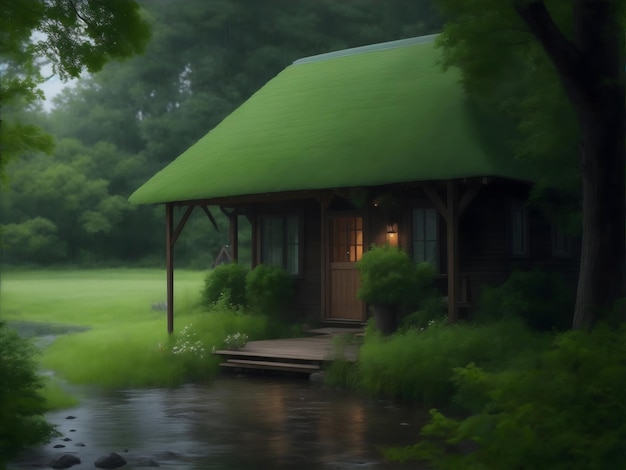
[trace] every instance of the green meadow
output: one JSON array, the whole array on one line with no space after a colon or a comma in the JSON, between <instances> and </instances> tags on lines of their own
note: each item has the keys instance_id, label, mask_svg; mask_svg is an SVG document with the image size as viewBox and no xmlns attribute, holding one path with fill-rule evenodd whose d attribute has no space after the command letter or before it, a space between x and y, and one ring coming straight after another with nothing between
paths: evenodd
<instances>
[{"instance_id":1,"label":"green meadow","mask_svg":"<svg viewBox=\"0 0 626 470\"><path fill-rule=\"evenodd\" d=\"M218 371L218 359L211 354L211 349L222 347L225 337L238 332L247 334L250 340L279 335L285 331L264 316L251 316L219 303L210 311L200 306L201 290L206 272L178 270L175 274L175 333L167 335L165 311L152 309L152 305L166 300L165 271L150 269L113 269L108 270L72 270L10 271L2 273L0 302L1 320L17 327L45 331L50 326L54 332L69 331L42 348L41 367L54 373L54 377L73 384L91 384L114 388L127 387L174 386L184 383L210 380ZM63 406L64 400L54 382L43 391L51 402L51 406Z\"/></svg>"}]
</instances>

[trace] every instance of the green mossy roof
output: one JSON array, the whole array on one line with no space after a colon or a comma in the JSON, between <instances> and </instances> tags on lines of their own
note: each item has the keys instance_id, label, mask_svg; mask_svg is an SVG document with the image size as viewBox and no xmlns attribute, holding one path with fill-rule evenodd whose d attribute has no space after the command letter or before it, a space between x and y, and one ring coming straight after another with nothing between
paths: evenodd
<instances>
[{"instance_id":1,"label":"green mossy roof","mask_svg":"<svg viewBox=\"0 0 626 470\"><path fill-rule=\"evenodd\" d=\"M275 77L212 130L137 190L130 198L131 203L157 203L298 190L366 186L400 182L439 180L480 176L496 176L530 180L522 164L512 158L510 149L501 143L501 132L464 94L456 71L443 72L439 60L440 54L429 36L321 55L297 61Z\"/></svg>"}]
</instances>

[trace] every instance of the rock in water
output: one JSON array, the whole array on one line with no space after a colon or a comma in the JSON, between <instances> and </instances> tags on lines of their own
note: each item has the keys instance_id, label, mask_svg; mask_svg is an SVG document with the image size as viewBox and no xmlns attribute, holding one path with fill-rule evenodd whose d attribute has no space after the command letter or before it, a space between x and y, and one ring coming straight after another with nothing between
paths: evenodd
<instances>
[{"instance_id":1,"label":"rock in water","mask_svg":"<svg viewBox=\"0 0 626 470\"><path fill-rule=\"evenodd\" d=\"M69 454L63 454L51 463L51 467L54 469L65 469L81 463L81 460L77 456Z\"/></svg>"},{"instance_id":2,"label":"rock in water","mask_svg":"<svg viewBox=\"0 0 626 470\"><path fill-rule=\"evenodd\" d=\"M113 469L118 468L123 466L127 463L125 459L118 454L113 452L108 456L104 456L97 459L94 464L96 467L106 469Z\"/></svg>"}]
</instances>

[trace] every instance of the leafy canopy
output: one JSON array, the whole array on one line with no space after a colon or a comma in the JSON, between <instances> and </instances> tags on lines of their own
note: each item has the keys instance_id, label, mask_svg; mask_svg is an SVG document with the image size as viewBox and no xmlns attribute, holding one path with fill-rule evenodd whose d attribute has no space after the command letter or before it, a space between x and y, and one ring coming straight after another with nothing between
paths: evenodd
<instances>
[{"instance_id":1,"label":"leafy canopy","mask_svg":"<svg viewBox=\"0 0 626 470\"><path fill-rule=\"evenodd\" d=\"M100 70L105 63L112 59L123 59L143 51L150 35L148 23L142 18L139 6L134 0L108 0L104 2L92 0L22 0L5 2L0 5L0 105L3 109L3 124L0 128L0 139L2 143L2 153L0 157L0 174L4 174L4 167L8 159L24 153L29 150L51 151L51 139L37 127L23 123L15 114L20 110L32 106L43 97L37 86L44 81L39 67L49 63L53 72L63 79L77 77L84 71L91 73Z\"/></svg>"}]
</instances>

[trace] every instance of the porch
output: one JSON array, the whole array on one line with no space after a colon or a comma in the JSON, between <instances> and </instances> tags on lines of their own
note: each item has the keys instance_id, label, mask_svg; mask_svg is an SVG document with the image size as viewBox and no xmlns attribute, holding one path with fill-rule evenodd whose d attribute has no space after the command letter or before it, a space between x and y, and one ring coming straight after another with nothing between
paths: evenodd
<instances>
[{"instance_id":1,"label":"porch","mask_svg":"<svg viewBox=\"0 0 626 470\"><path fill-rule=\"evenodd\" d=\"M269 340L251 341L244 347L237 350L218 350L213 353L219 356L224 360L220 364L221 369L267 371L303 374L311 374L323 370L326 365L338 359L349 362L357 362L359 345L362 338L363 330L359 328L330 328L313 329L308 331L309 336L304 337Z\"/></svg>"}]
</instances>

